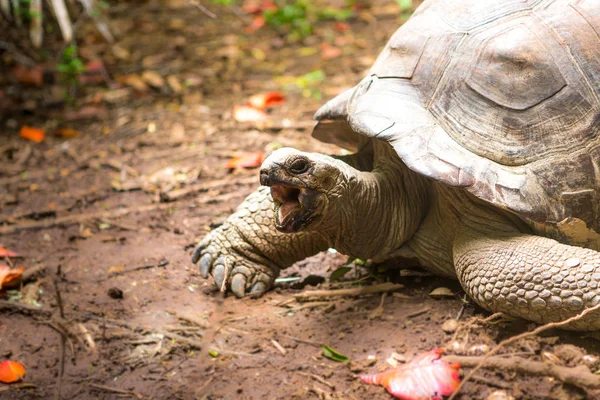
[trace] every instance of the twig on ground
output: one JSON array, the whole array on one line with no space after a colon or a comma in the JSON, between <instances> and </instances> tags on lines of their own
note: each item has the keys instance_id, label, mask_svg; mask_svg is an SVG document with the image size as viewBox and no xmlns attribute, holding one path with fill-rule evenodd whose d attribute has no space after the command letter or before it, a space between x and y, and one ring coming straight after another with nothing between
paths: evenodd
<instances>
[{"instance_id":1,"label":"twig on ground","mask_svg":"<svg viewBox=\"0 0 600 400\"><path fill-rule=\"evenodd\" d=\"M331 395L324 390L320 388L315 385L312 386L314 387L307 389L310 391L315 393L319 399L326 400L330 400L332 399Z\"/></svg>"},{"instance_id":2,"label":"twig on ground","mask_svg":"<svg viewBox=\"0 0 600 400\"><path fill-rule=\"evenodd\" d=\"M283 346L277 341L274 339L271 340L271 341L274 346L282 355L286 355L287 353L287 352Z\"/></svg>"},{"instance_id":3,"label":"twig on ground","mask_svg":"<svg viewBox=\"0 0 600 400\"><path fill-rule=\"evenodd\" d=\"M209 18L214 19L218 16L217 15L209 10L204 6L200 4L193 0L188 0L188 3L200 10L203 13L209 17Z\"/></svg>"},{"instance_id":4,"label":"twig on ground","mask_svg":"<svg viewBox=\"0 0 600 400\"><path fill-rule=\"evenodd\" d=\"M346 296L358 296L370 294L374 294L393 291L402 289L405 285L386 282L386 283L347 289L327 290L321 290L307 291L294 295L297 301L304 302L317 298L324 299Z\"/></svg>"},{"instance_id":5,"label":"twig on ground","mask_svg":"<svg viewBox=\"0 0 600 400\"><path fill-rule=\"evenodd\" d=\"M219 321L219 324L224 325L228 323L241 321L249 318L251 316L246 315L245 316L235 317L228 317L223 319Z\"/></svg>"},{"instance_id":6,"label":"twig on ground","mask_svg":"<svg viewBox=\"0 0 600 400\"><path fill-rule=\"evenodd\" d=\"M315 374L304 372L298 372L298 374L310 377L327 386L335 390L335 386L323 378Z\"/></svg>"},{"instance_id":7,"label":"twig on ground","mask_svg":"<svg viewBox=\"0 0 600 400\"><path fill-rule=\"evenodd\" d=\"M132 391L115 388L103 385L95 384L91 383L93 384L89 384L89 387L100 390L104 391L118 394L134 396L138 398L138 399L142 399L144 397L140 394Z\"/></svg>"},{"instance_id":8,"label":"twig on ground","mask_svg":"<svg viewBox=\"0 0 600 400\"><path fill-rule=\"evenodd\" d=\"M260 358L266 358L266 356L257 354L254 354L256 351L254 353L248 352L244 352L231 350L227 350L219 348L214 347L211 349L222 355L227 355L244 356Z\"/></svg>"},{"instance_id":9,"label":"twig on ground","mask_svg":"<svg viewBox=\"0 0 600 400\"><path fill-rule=\"evenodd\" d=\"M512 388L514 384L510 383L505 383L500 381L496 379L493 380L488 377L478 376L480 375L474 375L471 379L476 382L478 382L488 386L496 387L501 389L508 390Z\"/></svg>"},{"instance_id":10,"label":"twig on ground","mask_svg":"<svg viewBox=\"0 0 600 400\"><path fill-rule=\"evenodd\" d=\"M187 185L182 188L160 193L161 201L166 202L174 201L184 197L190 194L225 187L234 184L257 184L258 180L257 176L249 176L251 177L246 177L233 181L230 179L224 179L207 182L203 182Z\"/></svg>"},{"instance_id":11,"label":"twig on ground","mask_svg":"<svg viewBox=\"0 0 600 400\"><path fill-rule=\"evenodd\" d=\"M197 318L193 316L187 315L182 314L175 310L169 309L165 310L170 314L174 315L175 316L179 319L193 324L196 325L201 328L206 329L210 327L210 324L207 322Z\"/></svg>"},{"instance_id":12,"label":"twig on ground","mask_svg":"<svg viewBox=\"0 0 600 400\"><path fill-rule=\"evenodd\" d=\"M96 353L97 351L97 347L95 342L92 336L87 329L84 324L78 322L77 326L79 329L85 340L85 342L88 346L92 353Z\"/></svg>"},{"instance_id":13,"label":"twig on ground","mask_svg":"<svg viewBox=\"0 0 600 400\"><path fill-rule=\"evenodd\" d=\"M460 363L462 367L476 367L481 366L485 368L514 371L518 373L542 376L550 376L565 383L571 384L583 388L592 388L596 389L600 388L600 376L592 373L586 366L582 365L575 367L566 367L546 362L530 360L519 357L514 357L506 358L502 357L470 356L461 356L451 355L444 357L444 360L452 363L456 362Z\"/></svg>"},{"instance_id":14,"label":"twig on ground","mask_svg":"<svg viewBox=\"0 0 600 400\"><path fill-rule=\"evenodd\" d=\"M38 386L34 384L30 383L23 382L21 383L17 383L9 385L4 385L0 387L0 392L3 392L11 390L33 389L37 388Z\"/></svg>"},{"instance_id":15,"label":"twig on ground","mask_svg":"<svg viewBox=\"0 0 600 400\"><path fill-rule=\"evenodd\" d=\"M100 221L107 224L120 228L124 230L135 231L136 233L139 229L139 227L116 221L106 218L104 218Z\"/></svg>"},{"instance_id":16,"label":"twig on ground","mask_svg":"<svg viewBox=\"0 0 600 400\"><path fill-rule=\"evenodd\" d=\"M58 374L55 388L54 397L55 400L60 400L61 396L62 382L64 373L65 365L65 347L67 339L67 333L62 331L62 329L58 329L52 324L48 324L58 331L60 335L59 348L59 355ZM57 305L61 319L64 319L64 309L60 292L57 281L53 280Z\"/></svg>"},{"instance_id":17,"label":"twig on ground","mask_svg":"<svg viewBox=\"0 0 600 400\"><path fill-rule=\"evenodd\" d=\"M162 335L167 338L180 342L192 348L198 349L202 349L202 343L194 339L182 336L165 330L152 328L142 325L120 320L108 319L92 314L87 313L86 317L108 325L118 326L129 329L133 331L143 331Z\"/></svg>"},{"instance_id":18,"label":"twig on ground","mask_svg":"<svg viewBox=\"0 0 600 400\"><path fill-rule=\"evenodd\" d=\"M283 299L283 300L275 304L276 307L285 307L292 303L296 301L296 299L292 298L286 298L288 299Z\"/></svg>"},{"instance_id":19,"label":"twig on ground","mask_svg":"<svg viewBox=\"0 0 600 400\"><path fill-rule=\"evenodd\" d=\"M47 317L49 317L53 314L52 310L42 307L36 307L31 305L20 303L12 302L4 300L0 300L0 310L8 310L25 314L35 314Z\"/></svg>"},{"instance_id":20,"label":"twig on ground","mask_svg":"<svg viewBox=\"0 0 600 400\"><path fill-rule=\"evenodd\" d=\"M88 165L93 168L97 166L105 166L113 169L118 172L124 171L128 174L134 177L138 177L140 175L138 171L120 161L116 160L100 160L102 161L94 160L89 160Z\"/></svg>"},{"instance_id":21,"label":"twig on ground","mask_svg":"<svg viewBox=\"0 0 600 400\"><path fill-rule=\"evenodd\" d=\"M426 308L419 310L418 310L407 315L406 318L412 318L426 313L430 311L431 309L431 307L426 307Z\"/></svg>"},{"instance_id":22,"label":"twig on ground","mask_svg":"<svg viewBox=\"0 0 600 400\"><path fill-rule=\"evenodd\" d=\"M167 260L163 260L157 264L153 264L140 266L124 270L111 273L109 277L103 278L99 281L103 281L111 278L117 276L123 275L128 273L135 272L141 270L156 268L162 268L166 267L169 263L169 261Z\"/></svg>"},{"instance_id":23,"label":"twig on ground","mask_svg":"<svg viewBox=\"0 0 600 400\"><path fill-rule=\"evenodd\" d=\"M22 230L35 229L45 229L60 226L68 226L84 222L91 219L98 218L116 218L137 212L147 212L155 210L172 208L173 204L156 203L137 207L126 208L122 208L114 210L102 211L71 215L50 219L38 221L30 221L15 225L11 225L0 227L0 235L11 234Z\"/></svg>"},{"instance_id":24,"label":"twig on ground","mask_svg":"<svg viewBox=\"0 0 600 400\"><path fill-rule=\"evenodd\" d=\"M533 336L550 329L563 327L582 318L586 315L595 311L600 310L600 304L586 309L580 313L563 321L557 322L552 322L538 327L532 331L526 332L501 341L496 347L489 351L471 371L461 382L453 393L449 398L449 400L453 400L460 391L463 386L488 359L499 351L502 347L522 339ZM489 319L497 314L495 314L488 318Z\"/></svg>"},{"instance_id":25,"label":"twig on ground","mask_svg":"<svg viewBox=\"0 0 600 400\"><path fill-rule=\"evenodd\" d=\"M46 269L46 265L40 264L35 267L26 269L22 274L21 277L22 282L25 283L32 279L32 278L40 272L44 271Z\"/></svg>"},{"instance_id":26,"label":"twig on ground","mask_svg":"<svg viewBox=\"0 0 600 400\"><path fill-rule=\"evenodd\" d=\"M387 292L384 292L381 297L380 304L374 309L368 313L368 318L369 320L379 318L384 314L384 307L385 299L387 296Z\"/></svg>"},{"instance_id":27,"label":"twig on ground","mask_svg":"<svg viewBox=\"0 0 600 400\"><path fill-rule=\"evenodd\" d=\"M468 321L463 325L459 325L458 329L455 332L451 340L452 343L457 340L459 333L460 333L466 330L468 334L470 328L479 323L484 324L489 323L497 318L505 317L503 313L495 313L490 316L483 319L478 317L475 317Z\"/></svg>"},{"instance_id":28,"label":"twig on ground","mask_svg":"<svg viewBox=\"0 0 600 400\"><path fill-rule=\"evenodd\" d=\"M458 321L462 318L463 315L466 308L466 305L464 304L463 303L455 319Z\"/></svg>"},{"instance_id":29,"label":"twig on ground","mask_svg":"<svg viewBox=\"0 0 600 400\"><path fill-rule=\"evenodd\" d=\"M317 302L310 302L297 307L287 308L278 313L283 315L286 314L290 312L296 312L307 309L313 309L315 308L331 306L333 304L329 301L321 301Z\"/></svg>"},{"instance_id":30,"label":"twig on ground","mask_svg":"<svg viewBox=\"0 0 600 400\"><path fill-rule=\"evenodd\" d=\"M34 67L36 64L36 62L24 53L19 50L15 45L7 41L2 40L0 43L0 49L3 49L12 53L14 58L21 64L25 65L29 67Z\"/></svg>"},{"instance_id":31,"label":"twig on ground","mask_svg":"<svg viewBox=\"0 0 600 400\"><path fill-rule=\"evenodd\" d=\"M213 381L214 377L215 376L210 376L206 382L202 385L198 391L198 393L202 393L210 384Z\"/></svg>"},{"instance_id":32,"label":"twig on ground","mask_svg":"<svg viewBox=\"0 0 600 400\"><path fill-rule=\"evenodd\" d=\"M281 335L295 341L299 343L301 343L316 347L321 347L325 344L317 342L303 339L288 335Z\"/></svg>"}]
</instances>

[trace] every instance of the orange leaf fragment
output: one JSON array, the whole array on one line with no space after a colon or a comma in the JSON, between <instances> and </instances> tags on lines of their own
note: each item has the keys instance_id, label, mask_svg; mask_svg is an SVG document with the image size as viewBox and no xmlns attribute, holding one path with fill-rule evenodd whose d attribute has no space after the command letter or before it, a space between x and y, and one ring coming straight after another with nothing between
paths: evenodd
<instances>
[{"instance_id":1,"label":"orange leaf fragment","mask_svg":"<svg viewBox=\"0 0 600 400\"><path fill-rule=\"evenodd\" d=\"M254 168L259 167L262 163L264 159L264 154L261 152L252 152L239 157L235 157L229 160L226 166L228 169L243 168Z\"/></svg>"},{"instance_id":2,"label":"orange leaf fragment","mask_svg":"<svg viewBox=\"0 0 600 400\"><path fill-rule=\"evenodd\" d=\"M10 70L10 73L15 80L24 85L42 87L44 83L44 71L43 67L39 66L28 67L19 65Z\"/></svg>"},{"instance_id":3,"label":"orange leaf fragment","mask_svg":"<svg viewBox=\"0 0 600 400\"><path fill-rule=\"evenodd\" d=\"M233 118L239 122L254 122L265 121L268 119L268 115L264 111L248 106L239 106L235 105L233 111Z\"/></svg>"},{"instance_id":4,"label":"orange leaf fragment","mask_svg":"<svg viewBox=\"0 0 600 400\"><path fill-rule=\"evenodd\" d=\"M93 85L105 83L107 74L104 64L101 60L91 60L85 67L83 74L78 75L77 79L80 84L85 85Z\"/></svg>"},{"instance_id":5,"label":"orange leaf fragment","mask_svg":"<svg viewBox=\"0 0 600 400\"><path fill-rule=\"evenodd\" d=\"M0 264L0 290L7 287L13 287L17 285L21 282L22 273L24 272L24 267L22 266L12 269L9 266Z\"/></svg>"},{"instance_id":6,"label":"orange leaf fragment","mask_svg":"<svg viewBox=\"0 0 600 400\"><path fill-rule=\"evenodd\" d=\"M10 250L0 247L0 257L17 257L20 256L16 253Z\"/></svg>"},{"instance_id":7,"label":"orange leaf fragment","mask_svg":"<svg viewBox=\"0 0 600 400\"><path fill-rule=\"evenodd\" d=\"M243 3L241 8L245 12L249 14L259 14L265 11L275 11L279 8L273 1L269 0L256 1L248 0Z\"/></svg>"},{"instance_id":8,"label":"orange leaf fragment","mask_svg":"<svg viewBox=\"0 0 600 400\"><path fill-rule=\"evenodd\" d=\"M253 107L260 110L271 107L283 104L285 101L285 97L282 92L273 91L254 95L249 99L248 104Z\"/></svg>"},{"instance_id":9,"label":"orange leaf fragment","mask_svg":"<svg viewBox=\"0 0 600 400\"><path fill-rule=\"evenodd\" d=\"M45 133L44 130L37 128L26 126L25 125L21 127L20 132L20 137L34 142L39 143L43 141L45 137Z\"/></svg>"},{"instance_id":10,"label":"orange leaf fragment","mask_svg":"<svg viewBox=\"0 0 600 400\"><path fill-rule=\"evenodd\" d=\"M349 24L343 22L337 21L334 25L334 29L339 32L344 32L350 30L350 25L347 25Z\"/></svg>"},{"instance_id":11,"label":"orange leaf fragment","mask_svg":"<svg viewBox=\"0 0 600 400\"><path fill-rule=\"evenodd\" d=\"M265 17L262 15L258 15L254 17L253 16L252 22L250 25L245 28L246 33L253 33L261 28L265 25L266 21Z\"/></svg>"},{"instance_id":12,"label":"orange leaf fragment","mask_svg":"<svg viewBox=\"0 0 600 400\"><path fill-rule=\"evenodd\" d=\"M326 42L321 44L321 55L323 59L328 60L336 58L342 55L343 51L339 47L335 47L330 44Z\"/></svg>"},{"instance_id":13,"label":"orange leaf fragment","mask_svg":"<svg viewBox=\"0 0 600 400\"><path fill-rule=\"evenodd\" d=\"M18 382L22 380L26 373L25 367L21 363L14 361L8 360L4 360L0 365L0 382L7 383L13 383Z\"/></svg>"},{"instance_id":14,"label":"orange leaf fragment","mask_svg":"<svg viewBox=\"0 0 600 400\"><path fill-rule=\"evenodd\" d=\"M56 131L56 135L65 138L69 138L78 137L81 133L77 130L68 128L62 128L64 129L59 129Z\"/></svg>"},{"instance_id":15,"label":"orange leaf fragment","mask_svg":"<svg viewBox=\"0 0 600 400\"><path fill-rule=\"evenodd\" d=\"M359 376L361 380L366 383L384 386L394 397L406 400L418 400L437 399L441 400L443 396L451 395L460 383L459 371L461 366L457 363L450 364L439 359L444 350L440 348L436 348L415 358L407 364L376 374Z\"/></svg>"}]
</instances>

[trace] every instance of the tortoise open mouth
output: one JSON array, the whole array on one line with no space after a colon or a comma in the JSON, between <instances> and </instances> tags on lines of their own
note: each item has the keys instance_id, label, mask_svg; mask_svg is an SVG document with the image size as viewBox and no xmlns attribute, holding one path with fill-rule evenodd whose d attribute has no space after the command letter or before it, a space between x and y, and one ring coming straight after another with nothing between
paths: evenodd
<instances>
[{"instance_id":1,"label":"tortoise open mouth","mask_svg":"<svg viewBox=\"0 0 600 400\"><path fill-rule=\"evenodd\" d=\"M280 184L275 184L271 186L271 195L275 203L275 217L276 227L279 231L287 233L296 232L308 226L313 220L315 192L311 189L288 186Z\"/></svg>"}]
</instances>

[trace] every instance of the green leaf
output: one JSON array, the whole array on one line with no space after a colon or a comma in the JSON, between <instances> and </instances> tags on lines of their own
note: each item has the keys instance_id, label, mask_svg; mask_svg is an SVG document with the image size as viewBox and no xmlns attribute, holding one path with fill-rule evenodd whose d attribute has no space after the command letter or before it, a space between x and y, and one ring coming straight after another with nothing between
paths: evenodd
<instances>
[{"instance_id":1,"label":"green leaf","mask_svg":"<svg viewBox=\"0 0 600 400\"><path fill-rule=\"evenodd\" d=\"M321 345L322 351L322 355L325 357L337 362L341 362L344 363L349 362L349 358L346 356L340 353L336 350L326 345Z\"/></svg>"},{"instance_id":2,"label":"green leaf","mask_svg":"<svg viewBox=\"0 0 600 400\"><path fill-rule=\"evenodd\" d=\"M346 266L342 266L333 271L330 276L329 280L332 282L336 281L340 279L344 276L350 271L352 270L352 267Z\"/></svg>"},{"instance_id":3,"label":"green leaf","mask_svg":"<svg viewBox=\"0 0 600 400\"><path fill-rule=\"evenodd\" d=\"M216 350L212 349L210 350L209 351L209 355L214 358L220 357L219 356L219 354Z\"/></svg>"},{"instance_id":4,"label":"green leaf","mask_svg":"<svg viewBox=\"0 0 600 400\"><path fill-rule=\"evenodd\" d=\"M413 1L411 0L396 0L397 2L397 3L402 11L409 10L413 8Z\"/></svg>"}]
</instances>

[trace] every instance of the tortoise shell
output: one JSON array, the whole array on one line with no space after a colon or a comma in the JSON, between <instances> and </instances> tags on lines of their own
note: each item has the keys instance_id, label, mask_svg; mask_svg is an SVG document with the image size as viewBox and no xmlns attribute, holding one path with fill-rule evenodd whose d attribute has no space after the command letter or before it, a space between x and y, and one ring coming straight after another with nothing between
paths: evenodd
<instances>
[{"instance_id":1,"label":"tortoise shell","mask_svg":"<svg viewBox=\"0 0 600 400\"><path fill-rule=\"evenodd\" d=\"M349 125L351 131L390 142L406 165L414 171L449 185L463 188L474 195L503 209L511 211L535 223L557 223L571 217L581 220L590 228L600 233L600 27L600 0L430 0L425 2L391 38L365 78L355 87L343 93L323 106L314 117L320 121L313 135L326 141L348 142L343 124ZM327 120L339 120L337 124L327 124Z\"/></svg>"}]
</instances>

